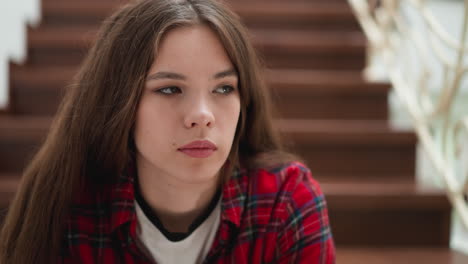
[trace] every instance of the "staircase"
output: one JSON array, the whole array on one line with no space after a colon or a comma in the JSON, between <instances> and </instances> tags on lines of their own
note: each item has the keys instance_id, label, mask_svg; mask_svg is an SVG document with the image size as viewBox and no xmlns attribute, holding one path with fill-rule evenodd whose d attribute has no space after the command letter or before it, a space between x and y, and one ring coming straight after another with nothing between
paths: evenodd
<instances>
[{"instance_id":1,"label":"staircase","mask_svg":"<svg viewBox=\"0 0 468 264\"><path fill-rule=\"evenodd\" d=\"M315 177L321 184L327 198L332 227L337 245L337 263L353 264L358 263L386 264L395 263L457 264L468 263L468 257L449 249L450 220L451 208L444 192L419 188L415 183L415 134L410 131L398 131L389 127L387 98L390 87L388 83L369 83L362 80L361 73L365 63L366 40L345 0L230 0L230 5L237 11L251 31L252 39L268 67L265 73L280 112L276 124L285 134L296 151L305 158ZM28 33L28 62L23 66L11 65L11 108L0 114L0 204L4 209L14 193L22 170L44 138L64 91L90 46L100 22L124 1L112 0L81 0L43 0L43 21L40 27Z\"/></svg>"}]
</instances>

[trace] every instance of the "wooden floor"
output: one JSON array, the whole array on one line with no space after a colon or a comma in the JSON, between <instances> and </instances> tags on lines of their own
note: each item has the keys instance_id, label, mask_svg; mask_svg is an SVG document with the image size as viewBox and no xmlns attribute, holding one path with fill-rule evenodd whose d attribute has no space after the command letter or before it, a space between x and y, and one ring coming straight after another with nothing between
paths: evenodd
<instances>
[{"instance_id":1,"label":"wooden floor","mask_svg":"<svg viewBox=\"0 0 468 264\"><path fill-rule=\"evenodd\" d=\"M468 259L467 255L461 253L450 249L432 248L402 248L382 249L374 248L376 249L368 248L345 248L337 248L337 263L340 264L417 264L464 264L468 263Z\"/></svg>"}]
</instances>

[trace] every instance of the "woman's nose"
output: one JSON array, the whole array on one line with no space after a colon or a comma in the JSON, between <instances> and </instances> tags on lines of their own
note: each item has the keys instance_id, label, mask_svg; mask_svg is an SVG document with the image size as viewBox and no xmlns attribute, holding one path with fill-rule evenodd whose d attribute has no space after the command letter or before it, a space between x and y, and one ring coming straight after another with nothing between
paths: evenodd
<instances>
[{"instance_id":1,"label":"woman's nose","mask_svg":"<svg viewBox=\"0 0 468 264\"><path fill-rule=\"evenodd\" d=\"M203 100L199 100L199 101L193 104L192 105L188 110L185 118L184 123L187 128L197 127L211 127L214 125L215 119L212 111L209 106L207 102Z\"/></svg>"}]
</instances>

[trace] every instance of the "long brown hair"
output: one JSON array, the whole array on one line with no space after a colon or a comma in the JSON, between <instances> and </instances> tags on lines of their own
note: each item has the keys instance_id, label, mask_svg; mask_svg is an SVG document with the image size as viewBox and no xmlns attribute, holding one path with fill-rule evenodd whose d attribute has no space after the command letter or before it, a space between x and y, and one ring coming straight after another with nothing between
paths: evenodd
<instances>
[{"instance_id":1,"label":"long brown hair","mask_svg":"<svg viewBox=\"0 0 468 264\"><path fill-rule=\"evenodd\" d=\"M226 174L235 166L252 167L268 166L290 160L295 157L283 152L278 135L273 128L271 109L268 92L261 77L260 64L253 48L248 40L248 36L238 17L221 3L211 0L143 0L126 5L104 22L96 41L67 91L45 141L23 174L22 181L5 219L0 238L0 263L53 263L60 247L64 220L75 197L84 186L98 189L101 184L115 181L117 177L133 159L135 151L132 133L137 109L147 73L156 56L155 51L164 33L176 27L204 23L217 33L238 73L241 99L241 115L227 164L231 165Z\"/></svg>"}]
</instances>

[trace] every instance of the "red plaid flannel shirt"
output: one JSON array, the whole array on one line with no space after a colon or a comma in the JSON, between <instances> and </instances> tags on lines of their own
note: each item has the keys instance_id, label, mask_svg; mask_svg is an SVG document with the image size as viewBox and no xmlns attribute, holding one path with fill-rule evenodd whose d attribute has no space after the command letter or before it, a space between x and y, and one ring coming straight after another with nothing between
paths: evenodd
<instances>
[{"instance_id":1,"label":"red plaid flannel shirt","mask_svg":"<svg viewBox=\"0 0 468 264\"><path fill-rule=\"evenodd\" d=\"M324 196L317 182L313 179L309 170L302 163L294 162L282 167L268 170L260 169L249 171L237 170L223 187L221 222L215 240L204 263L292 263L325 264L335 263L335 248L329 223L327 208ZM121 176L118 183L101 192L98 196L82 195L79 204L75 204L66 222L62 251L59 258L61 263L152 263L136 245L136 217L134 205L134 173L130 169L127 174Z\"/></svg>"}]
</instances>

